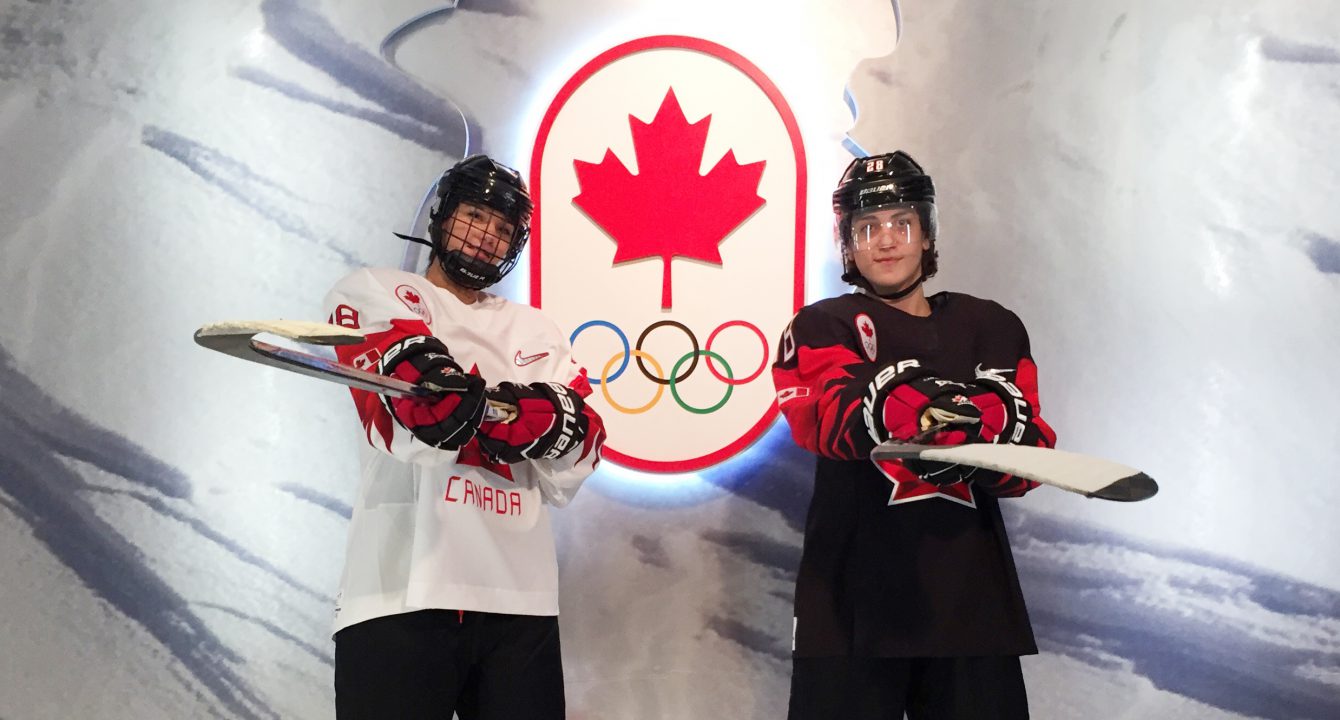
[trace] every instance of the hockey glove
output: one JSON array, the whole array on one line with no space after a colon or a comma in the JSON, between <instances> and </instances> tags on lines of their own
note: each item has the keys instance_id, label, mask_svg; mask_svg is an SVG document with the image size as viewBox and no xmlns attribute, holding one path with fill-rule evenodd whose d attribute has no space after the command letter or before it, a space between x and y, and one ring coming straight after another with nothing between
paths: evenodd
<instances>
[{"instance_id":1,"label":"hockey glove","mask_svg":"<svg viewBox=\"0 0 1340 720\"><path fill-rule=\"evenodd\" d=\"M431 446L449 450L458 450L474 436L486 409L485 381L477 375L465 373L450 355L445 345L437 338L421 335L404 338L388 347L381 360L381 373L437 391L446 391L436 402L410 398L387 398L393 416L418 439Z\"/></svg>"},{"instance_id":2,"label":"hockey glove","mask_svg":"<svg viewBox=\"0 0 1340 720\"><path fill-rule=\"evenodd\" d=\"M481 424L478 439L481 448L497 461L510 464L529 459L554 459L562 456L581 445L588 431L589 421L584 411L584 401L570 388L558 383L535 382L526 385L504 382L488 392L490 400L506 403L517 408L516 418L511 423L485 422Z\"/></svg>"},{"instance_id":3,"label":"hockey glove","mask_svg":"<svg viewBox=\"0 0 1340 720\"><path fill-rule=\"evenodd\" d=\"M996 376L979 372L976 382L965 384L963 393L955 398L952 409L932 402L922 415L922 428L928 431L939 426L924 442L935 445L968 442L1001 443L1040 445L1041 432L1028 420L1032 410L1016 386ZM1002 473L970 466L913 460L908 460L903 464L925 481L940 485L969 480L988 486L999 484L1005 477Z\"/></svg>"},{"instance_id":4,"label":"hockey glove","mask_svg":"<svg viewBox=\"0 0 1340 720\"><path fill-rule=\"evenodd\" d=\"M909 378L894 385L877 400L877 411L868 417L871 435L880 443L891 438L910 441L931 426L946 423L957 425L977 425L980 421L980 412L966 394L971 391L967 385L930 376Z\"/></svg>"},{"instance_id":5,"label":"hockey glove","mask_svg":"<svg viewBox=\"0 0 1340 720\"><path fill-rule=\"evenodd\" d=\"M976 442L991 442L1000 434L1004 415L1004 403L996 393L976 384L955 382L933 377L913 377L893 386L884 397L880 410L878 426L870 429L879 442L892 438L932 445L952 445ZM904 466L924 481L939 485L948 485L969 479L978 469L969 466L908 459L902 461Z\"/></svg>"},{"instance_id":6,"label":"hockey glove","mask_svg":"<svg viewBox=\"0 0 1340 720\"><path fill-rule=\"evenodd\" d=\"M1034 410L1017 385L1008 381L997 371L984 371L979 369L973 385L993 394L999 402L995 405L985 400L974 399L983 410L984 429L993 433L983 432L983 441L988 442L1034 446L1044 445L1042 433L1033 422Z\"/></svg>"}]
</instances>

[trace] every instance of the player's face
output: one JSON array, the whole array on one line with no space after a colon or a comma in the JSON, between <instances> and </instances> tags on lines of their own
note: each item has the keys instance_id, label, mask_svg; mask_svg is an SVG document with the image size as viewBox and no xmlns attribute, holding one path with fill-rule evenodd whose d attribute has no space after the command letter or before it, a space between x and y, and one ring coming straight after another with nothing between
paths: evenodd
<instances>
[{"instance_id":1,"label":"player's face","mask_svg":"<svg viewBox=\"0 0 1340 720\"><path fill-rule=\"evenodd\" d=\"M489 207L461 201L450 217L443 221L443 229L446 236L446 251L461 250L466 257L497 265L506 254L516 230L515 225L499 212Z\"/></svg>"},{"instance_id":2,"label":"player's face","mask_svg":"<svg viewBox=\"0 0 1340 720\"><path fill-rule=\"evenodd\" d=\"M847 240L849 249L860 273L881 293L899 291L915 278L920 271L923 252L929 249L929 242L925 237L918 214L913 207L876 208L853 217L851 235Z\"/></svg>"}]
</instances>

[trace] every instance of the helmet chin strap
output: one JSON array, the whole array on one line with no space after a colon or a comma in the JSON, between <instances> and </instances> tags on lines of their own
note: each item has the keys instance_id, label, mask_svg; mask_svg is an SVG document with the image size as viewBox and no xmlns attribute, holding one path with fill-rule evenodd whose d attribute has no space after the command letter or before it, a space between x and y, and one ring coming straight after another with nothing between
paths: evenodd
<instances>
[{"instance_id":1,"label":"helmet chin strap","mask_svg":"<svg viewBox=\"0 0 1340 720\"><path fill-rule=\"evenodd\" d=\"M482 290L499 282L502 276L496 265L480 260L466 257L460 249L444 252L435 252L437 264L447 276L464 287L475 290Z\"/></svg>"},{"instance_id":2,"label":"helmet chin strap","mask_svg":"<svg viewBox=\"0 0 1340 720\"><path fill-rule=\"evenodd\" d=\"M916 279L904 288L900 290L890 293L880 293L874 289L873 285L863 276L858 276L858 281L862 288L870 294L885 300L894 301L900 300L912 293L918 287L924 282L925 278L924 272L919 271Z\"/></svg>"}]
</instances>

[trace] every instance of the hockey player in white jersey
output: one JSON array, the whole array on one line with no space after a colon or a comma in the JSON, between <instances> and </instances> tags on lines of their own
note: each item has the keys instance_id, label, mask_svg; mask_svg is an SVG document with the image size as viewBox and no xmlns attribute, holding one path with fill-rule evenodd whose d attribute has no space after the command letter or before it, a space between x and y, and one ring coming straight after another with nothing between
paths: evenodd
<instances>
[{"instance_id":1,"label":"hockey player in white jersey","mask_svg":"<svg viewBox=\"0 0 1340 720\"><path fill-rule=\"evenodd\" d=\"M361 331L366 342L337 349L341 361L408 381L452 389L437 403L387 398L356 389L352 392L364 429L361 485L354 505L335 624L337 717L450 718L454 710L464 720L564 718L564 699L558 624L557 565L547 506L565 506L599 461L604 434L602 420L582 399L592 392L584 371L573 362L566 337L537 310L486 292L513 267L528 237L531 200L520 174L484 156L473 156L451 167L439 181L429 224L431 256L425 276L388 269L360 269L340 280L324 300L329 322ZM482 419L489 399L518 408L515 419L506 423Z\"/></svg>"}]
</instances>

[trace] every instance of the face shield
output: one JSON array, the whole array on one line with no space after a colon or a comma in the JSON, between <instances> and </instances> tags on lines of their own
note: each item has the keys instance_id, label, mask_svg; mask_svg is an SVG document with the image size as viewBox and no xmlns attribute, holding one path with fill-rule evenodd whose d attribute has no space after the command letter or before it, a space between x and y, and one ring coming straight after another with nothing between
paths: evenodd
<instances>
[{"instance_id":1,"label":"face shield","mask_svg":"<svg viewBox=\"0 0 1340 720\"><path fill-rule=\"evenodd\" d=\"M853 213L849 223L843 223L846 234L841 237L844 252L859 253L883 250L891 250L930 239L926 227L934 227L935 206L928 202L904 202L865 208Z\"/></svg>"}]
</instances>

